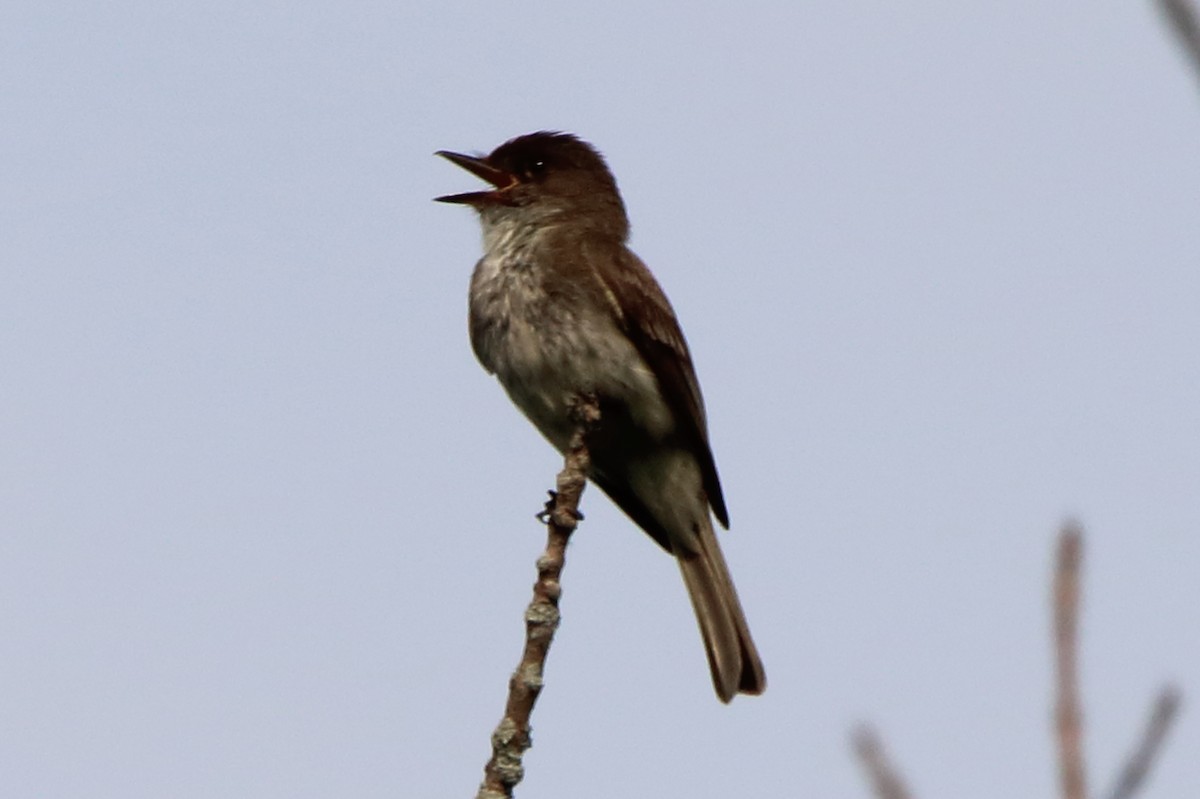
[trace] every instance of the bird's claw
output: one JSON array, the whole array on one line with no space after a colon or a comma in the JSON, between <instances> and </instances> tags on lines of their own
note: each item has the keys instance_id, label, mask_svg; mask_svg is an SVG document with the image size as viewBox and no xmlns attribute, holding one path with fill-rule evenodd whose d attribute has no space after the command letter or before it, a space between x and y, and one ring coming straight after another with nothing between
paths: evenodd
<instances>
[{"instance_id":1,"label":"bird's claw","mask_svg":"<svg viewBox=\"0 0 1200 799\"><path fill-rule=\"evenodd\" d=\"M557 492L553 490L548 491L549 498L546 502L544 508L535 515L535 519L544 524L549 523L557 498Z\"/></svg>"},{"instance_id":2,"label":"bird's claw","mask_svg":"<svg viewBox=\"0 0 1200 799\"><path fill-rule=\"evenodd\" d=\"M535 515L536 519L543 524L547 524L551 522L554 514L558 495L556 491L552 490L548 490L549 499L545 502L545 507ZM583 521L584 517L583 513L576 509L569 512L576 521Z\"/></svg>"}]
</instances>

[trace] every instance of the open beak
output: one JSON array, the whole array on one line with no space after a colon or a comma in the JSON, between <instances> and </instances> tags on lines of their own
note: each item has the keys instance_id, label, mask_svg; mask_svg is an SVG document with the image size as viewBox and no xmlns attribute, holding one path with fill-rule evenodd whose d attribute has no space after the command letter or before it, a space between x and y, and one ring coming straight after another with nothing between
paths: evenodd
<instances>
[{"instance_id":1,"label":"open beak","mask_svg":"<svg viewBox=\"0 0 1200 799\"><path fill-rule=\"evenodd\" d=\"M505 202L503 192L517 184L516 176L492 166L483 158L442 150L435 153L463 168L494 186L495 190L472 192L439 196L434 199L440 202L476 205L492 202Z\"/></svg>"}]
</instances>

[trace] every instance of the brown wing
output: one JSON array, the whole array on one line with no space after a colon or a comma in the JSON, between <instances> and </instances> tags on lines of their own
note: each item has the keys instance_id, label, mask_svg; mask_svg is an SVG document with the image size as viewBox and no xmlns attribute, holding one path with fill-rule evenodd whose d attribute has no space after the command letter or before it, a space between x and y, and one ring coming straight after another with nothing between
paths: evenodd
<instances>
[{"instance_id":1,"label":"brown wing","mask_svg":"<svg viewBox=\"0 0 1200 799\"><path fill-rule=\"evenodd\" d=\"M696 457L701 469L704 487L714 514L724 527L729 527L728 514L708 439L705 413L700 389L686 342L674 313L662 289L642 261L626 248L621 248L622 267L596 275L606 289L618 321L656 377L665 400L674 413L684 444Z\"/></svg>"}]
</instances>

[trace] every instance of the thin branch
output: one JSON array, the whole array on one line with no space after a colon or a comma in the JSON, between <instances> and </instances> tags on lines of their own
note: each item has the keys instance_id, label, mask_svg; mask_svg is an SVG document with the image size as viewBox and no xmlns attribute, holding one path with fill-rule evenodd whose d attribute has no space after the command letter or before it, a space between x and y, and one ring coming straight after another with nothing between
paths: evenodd
<instances>
[{"instance_id":1,"label":"thin branch","mask_svg":"<svg viewBox=\"0 0 1200 799\"><path fill-rule=\"evenodd\" d=\"M1190 0L1157 0L1157 3L1197 71L1200 75L1200 18L1195 7Z\"/></svg>"},{"instance_id":2,"label":"thin branch","mask_svg":"<svg viewBox=\"0 0 1200 799\"><path fill-rule=\"evenodd\" d=\"M898 772L888 758L878 735L872 727L863 725L853 735L854 749L870 779L877 799L911 799L911 795Z\"/></svg>"},{"instance_id":3,"label":"thin branch","mask_svg":"<svg viewBox=\"0 0 1200 799\"><path fill-rule=\"evenodd\" d=\"M1064 526L1060 535L1053 592L1054 614L1054 632L1057 674L1056 728L1059 748L1060 785L1063 799L1086 799L1086 780L1082 740L1082 715L1079 691L1077 655L1078 651L1078 637L1077 633L1080 595L1080 566L1082 558L1082 533L1076 524L1069 522Z\"/></svg>"},{"instance_id":4,"label":"thin branch","mask_svg":"<svg viewBox=\"0 0 1200 799\"><path fill-rule=\"evenodd\" d=\"M544 515L548 531L547 547L537 562L538 578L533 588L533 599L525 611L526 637L520 663L511 678L504 716L492 735L492 755L485 767L485 776L475 799L509 799L524 775L522 757L531 744L529 722L533 707L542 688L545 661L559 622L558 602L561 592L560 577L565 561L567 543L581 516L578 507L591 461L585 442L587 432L599 419L599 408L594 399L579 399L572 411L576 427L565 454L564 467L559 474Z\"/></svg>"},{"instance_id":5,"label":"thin branch","mask_svg":"<svg viewBox=\"0 0 1200 799\"><path fill-rule=\"evenodd\" d=\"M1161 691L1156 700L1141 740L1136 750L1132 753L1121 772L1114 788L1109 795L1111 799L1130 799L1136 795L1143 785L1162 747L1163 742L1180 708L1181 702L1181 694L1174 686L1168 686Z\"/></svg>"}]
</instances>

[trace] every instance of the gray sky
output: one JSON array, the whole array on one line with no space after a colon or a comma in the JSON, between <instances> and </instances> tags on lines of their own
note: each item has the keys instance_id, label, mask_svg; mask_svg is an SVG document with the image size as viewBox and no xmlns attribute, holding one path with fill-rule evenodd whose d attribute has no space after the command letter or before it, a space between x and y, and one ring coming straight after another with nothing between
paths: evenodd
<instances>
[{"instance_id":1,"label":"gray sky","mask_svg":"<svg viewBox=\"0 0 1200 799\"><path fill-rule=\"evenodd\" d=\"M564 624L551 658L521 796L868 796L846 740L854 722L873 720L920 798L1053 796L1047 580L1057 524L1075 514L1087 527L1083 661L1090 766L1101 789L1135 740L1157 686L1177 680L1189 700L1146 796L1193 797L1200 789L1200 445L1200 93L1150 3L703 4L201 3L50 4L8 0L0 23L0 797L445 797L473 795L521 641L521 616L545 534L532 518L561 462L472 359L465 331L465 285L480 244L472 213L429 200L477 184L432 151L483 150L532 129L569 129L598 144L618 177L634 224L633 243L675 303L696 359L734 528L721 537L768 670L767 695L718 704L676 566L594 490L565 571Z\"/></svg>"}]
</instances>

